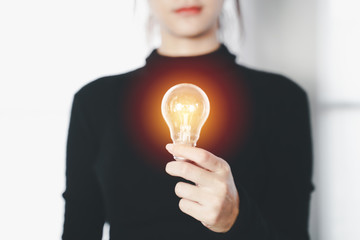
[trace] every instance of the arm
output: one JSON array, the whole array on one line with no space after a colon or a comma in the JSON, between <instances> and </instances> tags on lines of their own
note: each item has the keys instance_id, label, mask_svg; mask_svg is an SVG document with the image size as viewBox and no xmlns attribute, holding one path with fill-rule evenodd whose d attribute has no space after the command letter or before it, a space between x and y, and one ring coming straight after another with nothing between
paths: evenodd
<instances>
[{"instance_id":1,"label":"arm","mask_svg":"<svg viewBox=\"0 0 360 240\"><path fill-rule=\"evenodd\" d=\"M70 121L68 132L66 159L66 189L62 195L65 200L65 209L62 239L67 240L77 239L98 240L102 239L102 232L104 221L104 212L100 189L96 178L93 166L96 155L96 146L93 133L88 123L89 122L78 94L75 94L72 105Z\"/></svg>"},{"instance_id":2,"label":"arm","mask_svg":"<svg viewBox=\"0 0 360 240\"><path fill-rule=\"evenodd\" d=\"M269 162L269 175L267 191L261 204L254 202L243 187L239 186L238 188L240 199L240 213L233 227L227 234L234 237L228 239L240 239L235 236L248 236L252 239L268 239L275 240L290 239L295 240L299 239L306 240L310 239L308 233L308 225L310 194L315 189L311 181L312 171L312 145L309 108L308 99L306 93L302 90L298 90L292 96L290 92L286 97L279 98L271 108L267 130L266 149L266 155Z\"/></svg>"}]
</instances>

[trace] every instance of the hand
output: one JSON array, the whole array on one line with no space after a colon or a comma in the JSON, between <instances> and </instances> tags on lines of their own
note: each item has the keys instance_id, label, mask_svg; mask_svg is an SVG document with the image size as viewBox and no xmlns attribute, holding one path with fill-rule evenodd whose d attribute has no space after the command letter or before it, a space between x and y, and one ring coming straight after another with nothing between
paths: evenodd
<instances>
[{"instance_id":1,"label":"hand","mask_svg":"<svg viewBox=\"0 0 360 240\"><path fill-rule=\"evenodd\" d=\"M240 199L234 181L229 164L224 160L203 149L189 146L172 144L167 144L166 149L173 155L182 157L191 161L183 160L172 161L166 164L166 172L173 176L178 176L194 182L197 186L183 182L178 182L175 187L175 192L177 196L181 198L179 202L179 207L181 211L193 217L201 222L206 227L215 232L226 232L230 230L234 223L239 213L239 209Z\"/></svg>"}]
</instances>

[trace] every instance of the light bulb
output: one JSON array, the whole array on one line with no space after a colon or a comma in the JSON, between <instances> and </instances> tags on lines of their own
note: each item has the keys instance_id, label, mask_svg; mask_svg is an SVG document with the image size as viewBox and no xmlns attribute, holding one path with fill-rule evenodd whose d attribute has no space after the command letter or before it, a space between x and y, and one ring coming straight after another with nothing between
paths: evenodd
<instances>
[{"instance_id":1,"label":"light bulb","mask_svg":"<svg viewBox=\"0 0 360 240\"><path fill-rule=\"evenodd\" d=\"M208 117L210 112L210 105L208 97L202 89L193 84L185 83L181 83L170 88L163 97L161 106L162 114L169 128L171 138L174 144L182 144L191 146L195 146L199 138L201 129ZM174 156L175 159L179 160L183 160L185 158Z\"/></svg>"}]
</instances>

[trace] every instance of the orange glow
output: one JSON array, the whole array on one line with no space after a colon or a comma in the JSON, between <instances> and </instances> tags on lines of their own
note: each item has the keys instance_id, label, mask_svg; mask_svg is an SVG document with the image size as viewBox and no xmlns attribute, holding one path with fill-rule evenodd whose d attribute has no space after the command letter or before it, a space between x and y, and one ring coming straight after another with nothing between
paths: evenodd
<instances>
[{"instance_id":1,"label":"orange glow","mask_svg":"<svg viewBox=\"0 0 360 240\"><path fill-rule=\"evenodd\" d=\"M216 74L194 68L179 71L173 70L168 71L161 69L155 70L138 75L137 79L131 80L130 88L126 90L128 95L124 104L129 105L127 109L131 109L131 114L127 117L125 129L128 131L131 143L136 145L141 155L153 164L163 167L172 157L165 149L165 145L172 142L169 129L161 114L161 105L162 99L167 90L173 86L180 83L191 83L201 88L208 96L211 106L210 114L201 131L197 146L211 152L216 155L229 161L233 161L230 157L235 151L242 147L249 127L250 106L249 105L248 92L241 76L238 72L230 71Z\"/></svg>"}]
</instances>

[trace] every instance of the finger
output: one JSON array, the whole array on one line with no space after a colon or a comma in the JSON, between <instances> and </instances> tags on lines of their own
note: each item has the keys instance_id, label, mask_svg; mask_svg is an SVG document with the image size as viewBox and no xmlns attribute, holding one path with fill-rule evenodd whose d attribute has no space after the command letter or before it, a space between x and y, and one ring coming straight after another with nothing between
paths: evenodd
<instances>
[{"instance_id":1,"label":"finger","mask_svg":"<svg viewBox=\"0 0 360 240\"><path fill-rule=\"evenodd\" d=\"M167 163L166 168L165 167L166 172L173 176L178 176L193 182L198 185L208 186L212 186L215 182L215 178L212 173L193 164L187 162L181 161L172 161Z\"/></svg>"},{"instance_id":2,"label":"finger","mask_svg":"<svg viewBox=\"0 0 360 240\"><path fill-rule=\"evenodd\" d=\"M217 157L211 153L203 149L195 147L179 144L168 144L167 143L166 148L171 154L182 157L186 159L192 160L200 166L209 170L210 171L217 171L221 169L222 169L223 164L222 162L223 160Z\"/></svg>"},{"instance_id":3,"label":"finger","mask_svg":"<svg viewBox=\"0 0 360 240\"><path fill-rule=\"evenodd\" d=\"M204 212L201 205L188 199L182 198L179 202L179 207L182 212L191 216L199 221L202 221L204 217Z\"/></svg>"},{"instance_id":4,"label":"finger","mask_svg":"<svg viewBox=\"0 0 360 240\"><path fill-rule=\"evenodd\" d=\"M207 194L199 187L188 183L182 182L178 182L175 186L175 192L177 196L181 198L185 198L192 201L199 203L201 205L203 205L205 200L209 198L208 194Z\"/></svg>"},{"instance_id":5,"label":"finger","mask_svg":"<svg viewBox=\"0 0 360 240\"><path fill-rule=\"evenodd\" d=\"M201 166L195 162L191 160L187 159L185 159L181 161L183 161L188 162L199 167L208 171L211 171Z\"/></svg>"}]
</instances>

